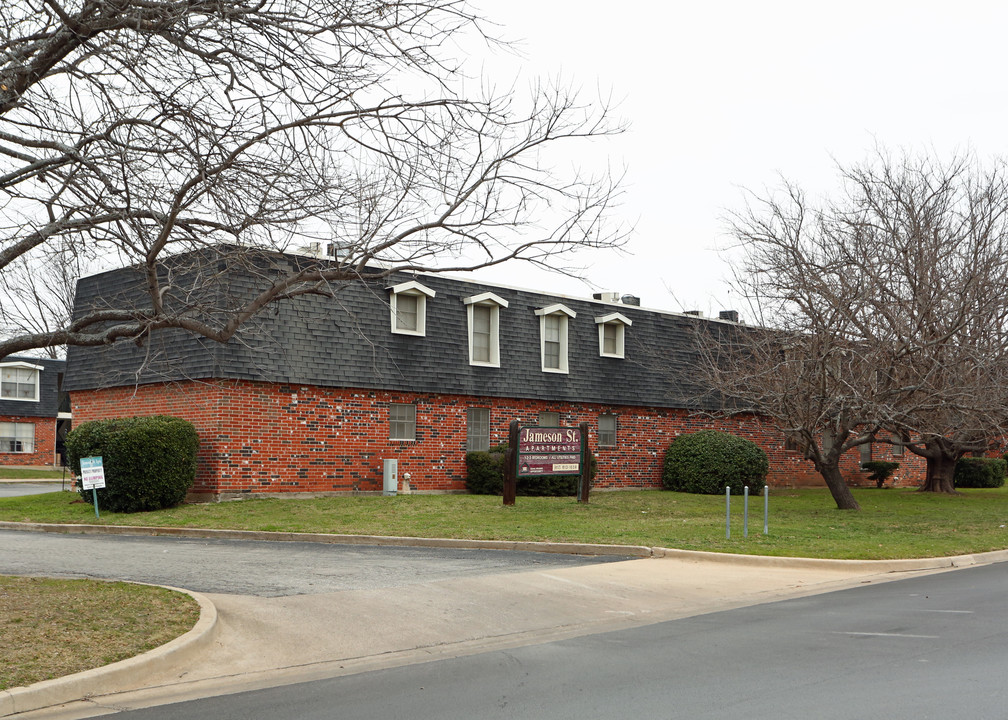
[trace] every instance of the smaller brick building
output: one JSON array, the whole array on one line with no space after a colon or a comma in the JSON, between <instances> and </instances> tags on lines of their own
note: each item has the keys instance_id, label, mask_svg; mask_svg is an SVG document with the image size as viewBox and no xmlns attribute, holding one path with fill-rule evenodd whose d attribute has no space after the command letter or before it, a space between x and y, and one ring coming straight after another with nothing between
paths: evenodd
<instances>
[{"instance_id":1,"label":"smaller brick building","mask_svg":"<svg viewBox=\"0 0 1008 720\"><path fill-rule=\"evenodd\" d=\"M66 364L63 360L10 356L0 362L0 465L47 466L59 465L62 440L69 425L69 404L60 392Z\"/></svg>"},{"instance_id":2,"label":"smaller brick building","mask_svg":"<svg viewBox=\"0 0 1008 720\"><path fill-rule=\"evenodd\" d=\"M145 342L70 349L67 379L75 421L164 413L192 420L202 441L194 494L217 497L253 493L344 493L381 491L383 460L398 459L399 476L420 492L456 492L465 490L465 453L505 441L510 420L552 426L590 425L589 442L598 460L597 488L660 488L664 451L678 434L717 427L757 441L771 457L770 484L785 486L823 484L810 462L785 447L785 436L764 418L751 415L717 418L720 402L700 380L696 330L709 323L733 322L732 314L717 320L641 308L634 298L608 295L584 299L431 275L398 275L378 283L350 283L334 297L304 296L278 303L255 318L232 342L221 345L174 331L155 332ZM255 271L219 269L209 302L232 304L257 291L257 283L312 259L270 254ZM77 293L79 309L101 305L104 297L142 292L144 277L128 268L81 280ZM853 484L864 480L856 450L845 457L844 473ZM891 446L879 444L872 449L875 459L889 459ZM909 462L900 471L917 473L919 463Z\"/></svg>"}]
</instances>

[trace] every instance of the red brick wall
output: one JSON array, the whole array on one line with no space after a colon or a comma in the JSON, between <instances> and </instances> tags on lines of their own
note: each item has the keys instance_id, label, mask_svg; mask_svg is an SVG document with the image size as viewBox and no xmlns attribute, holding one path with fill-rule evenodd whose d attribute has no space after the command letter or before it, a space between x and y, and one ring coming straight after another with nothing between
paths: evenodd
<instances>
[{"instance_id":1,"label":"red brick wall","mask_svg":"<svg viewBox=\"0 0 1008 720\"><path fill-rule=\"evenodd\" d=\"M534 425L540 411L559 412L562 426L589 422L590 442L598 460L597 488L660 488L664 451L677 435L713 427L751 438L767 451L771 467L768 483L775 486L822 485L811 463L796 453L784 451L782 433L756 417L716 421L677 410L448 395L326 388L237 381L216 380L76 392L71 395L75 424L101 418L156 414L174 415L193 421L201 438L195 493L332 492L381 491L383 458L397 458L400 482L408 472L413 491L465 491L466 408L491 407L491 445L506 441L511 419ZM416 442L389 440L389 403L416 403ZM597 448L597 420L604 412L618 415L617 448ZM858 468L857 450L845 455L844 472L854 485L865 475ZM876 444L874 459L888 459L888 448ZM916 473L912 483L923 478L923 464Z\"/></svg>"},{"instance_id":2,"label":"red brick wall","mask_svg":"<svg viewBox=\"0 0 1008 720\"><path fill-rule=\"evenodd\" d=\"M6 452L6 447L0 447L0 465L21 466L53 466L56 462L55 446L56 438L56 420L52 418L29 417L19 416L0 416L0 422L30 423L35 425L35 434L34 453L16 453Z\"/></svg>"}]
</instances>

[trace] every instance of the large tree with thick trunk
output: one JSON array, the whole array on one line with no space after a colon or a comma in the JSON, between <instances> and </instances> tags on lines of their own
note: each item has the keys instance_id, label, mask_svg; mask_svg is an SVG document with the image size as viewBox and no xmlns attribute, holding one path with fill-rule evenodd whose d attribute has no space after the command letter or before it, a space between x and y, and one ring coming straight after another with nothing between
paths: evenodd
<instances>
[{"instance_id":1,"label":"large tree with thick trunk","mask_svg":"<svg viewBox=\"0 0 1008 720\"><path fill-rule=\"evenodd\" d=\"M605 220L619 186L607 170L554 172L585 141L619 131L604 102L586 103L561 84L493 92L494 80L464 75L464 47L487 42L482 21L460 0L0 0L0 285L11 300L0 308L0 357L37 348L141 338L157 328L181 328L216 341L228 341L242 324L273 301L306 293L336 293L341 283L402 271L464 271L517 259L563 269L563 255L576 248L619 246L625 233ZM329 261L277 276L254 298L213 308L185 304L215 268L175 276L166 269L163 258L212 246L216 251L191 257L226 257L230 267L240 262L246 247L259 251L309 249ZM145 302L96 309L70 319L67 314L65 270L91 271L125 264L139 267L147 277Z\"/></svg>"},{"instance_id":2,"label":"large tree with thick trunk","mask_svg":"<svg viewBox=\"0 0 1008 720\"><path fill-rule=\"evenodd\" d=\"M868 162L840 169L842 193L814 203L794 184L786 185L783 192L752 200L732 224L743 258L736 268L736 286L765 330L741 334L746 339L711 367L734 369L738 377L719 371L724 389L775 420L787 431L805 439L833 432L834 445L853 447L860 442L901 438L901 444L927 459L927 474L921 490L952 492L955 461L967 452L988 450L1008 433L1008 184L1003 161L983 165L971 155L946 162L904 154L896 159L879 150ZM774 354L753 349L781 343L776 337L791 338L791 356L802 372L781 366ZM805 451L828 480L835 466L823 464L816 447ZM796 412L793 407L812 403L821 412ZM846 430L851 434L840 444L835 439ZM749 366L749 372L738 372L739 361ZM748 386L763 392L738 392ZM840 496L838 506L850 507Z\"/></svg>"},{"instance_id":3,"label":"large tree with thick trunk","mask_svg":"<svg viewBox=\"0 0 1008 720\"><path fill-rule=\"evenodd\" d=\"M845 216L843 240L857 267L847 282L867 288L873 299L864 312L856 316L859 342L878 349L879 360L870 413L877 423L910 440L905 447L927 460L927 471L921 490L952 493L955 462L967 452L983 452L999 445L1008 431L1008 177L1002 160L984 165L970 155L946 162L905 155L897 160L884 156L846 172L850 190Z\"/></svg>"}]
</instances>

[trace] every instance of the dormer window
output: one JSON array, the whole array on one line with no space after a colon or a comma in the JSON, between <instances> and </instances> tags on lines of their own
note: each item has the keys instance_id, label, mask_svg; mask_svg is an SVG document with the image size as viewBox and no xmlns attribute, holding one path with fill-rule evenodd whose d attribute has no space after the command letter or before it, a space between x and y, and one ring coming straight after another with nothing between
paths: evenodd
<instances>
[{"instance_id":1,"label":"dormer window","mask_svg":"<svg viewBox=\"0 0 1008 720\"><path fill-rule=\"evenodd\" d=\"M487 292L462 299L467 307L469 338L469 361L471 365L494 367L500 367L499 326L499 312L501 308L507 308L508 302L493 293Z\"/></svg>"},{"instance_id":2,"label":"dormer window","mask_svg":"<svg viewBox=\"0 0 1008 720\"><path fill-rule=\"evenodd\" d=\"M595 318L599 335L599 353L601 357L625 358L625 328L632 325L632 321L620 313L612 313L607 315Z\"/></svg>"},{"instance_id":3,"label":"dormer window","mask_svg":"<svg viewBox=\"0 0 1008 720\"><path fill-rule=\"evenodd\" d=\"M37 402L39 398L39 376L43 367L24 362L15 362L0 364L0 399L7 400L30 401Z\"/></svg>"},{"instance_id":4,"label":"dormer window","mask_svg":"<svg viewBox=\"0 0 1008 720\"><path fill-rule=\"evenodd\" d=\"M540 317L541 352L541 364L543 372L568 373L568 331L569 319L576 317L576 313L562 304L557 304L535 310L536 315Z\"/></svg>"},{"instance_id":5,"label":"dormer window","mask_svg":"<svg viewBox=\"0 0 1008 720\"><path fill-rule=\"evenodd\" d=\"M386 288L390 291L391 328L392 333L425 336L426 299L435 297L435 291L415 281L410 281Z\"/></svg>"}]
</instances>

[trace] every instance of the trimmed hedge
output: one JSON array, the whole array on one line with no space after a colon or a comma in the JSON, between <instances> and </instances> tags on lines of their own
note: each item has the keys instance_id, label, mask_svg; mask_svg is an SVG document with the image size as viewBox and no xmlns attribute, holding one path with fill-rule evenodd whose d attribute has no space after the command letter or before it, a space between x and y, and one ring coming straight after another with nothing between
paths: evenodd
<instances>
[{"instance_id":1,"label":"trimmed hedge","mask_svg":"<svg viewBox=\"0 0 1008 720\"><path fill-rule=\"evenodd\" d=\"M978 457L964 457L957 462L954 474L954 486L961 488L998 488L1003 486L1005 481L1006 463L1005 459Z\"/></svg>"},{"instance_id":2,"label":"trimmed hedge","mask_svg":"<svg viewBox=\"0 0 1008 720\"><path fill-rule=\"evenodd\" d=\"M862 463L862 469L869 472L869 479L875 481L877 488L882 488L884 484L899 466L899 462L895 462L876 460Z\"/></svg>"},{"instance_id":3,"label":"trimmed hedge","mask_svg":"<svg viewBox=\"0 0 1008 720\"><path fill-rule=\"evenodd\" d=\"M195 428L189 421L166 416L149 416L95 421L84 423L70 432L66 439L68 461L74 473L80 478L80 458L102 456L106 487L97 491L98 508L111 512L134 512L161 509L181 504L193 484L196 470L196 455L199 443ZM92 499L92 491L80 489L80 494L89 503Z\"/></svg>"},{"instance_id":4,"label":"trimmed hedge","mask_svg":"<svg viewBox=\"0 0 1008 720\"><path fill-rule=\"evenodd\" d=\"M751 495L762 492L769 466L767 454L752 441L724 432L713 430L705 430L694 433L681 435L674 440L666 452L663 473L663 487L668 490L700 494L719 494L725 492L725 486L730 486L732 494L742 494L745 486L749 486Z\"/></svg>"},{"instance_id":5,"label":"trimmed hedge","mask_svg":"<svg viewBox=\"0 0 1008 720\"><path fill-rule=\"evenodd\" d=\"M467 452L466 457L467 474L466 483L468 491L473 494L494 495L503 495L503 474L505 454L508 448L506 443L492 447L489 451ZM576 496L579 476L575 475L518 477L516 485L516 494L520 496ZM591 478L593 482L597 471L597 462L593 454L591 461Z\"/></svg>"},{"instance_id":6,"label":"trimmed hedge","mask_svg":"<svg viewBox=\"0 0 1008 720\"><path fill-rule=\"evenodd\" d=\"M466 452L466 464L467 472L466 485L469 492L473 494L489 495L502 494L503 490L503 465L507 445L498 445L487 451Z\"/></svg>"}]
</instances>

